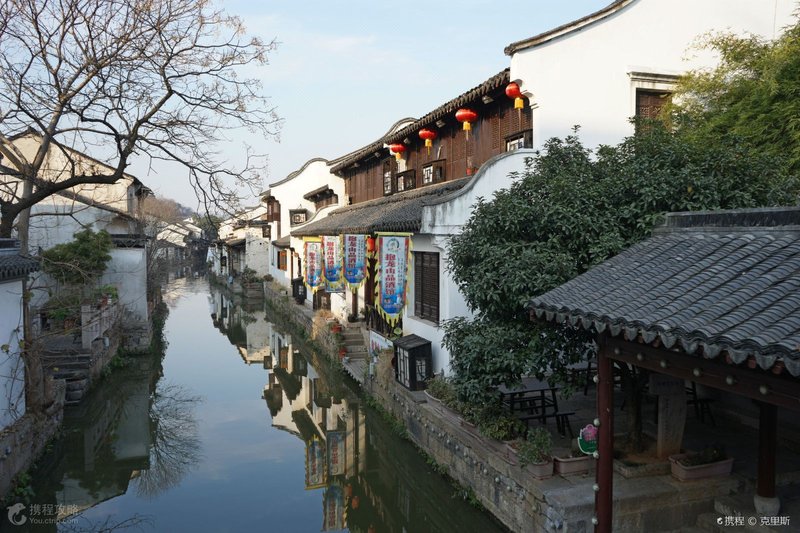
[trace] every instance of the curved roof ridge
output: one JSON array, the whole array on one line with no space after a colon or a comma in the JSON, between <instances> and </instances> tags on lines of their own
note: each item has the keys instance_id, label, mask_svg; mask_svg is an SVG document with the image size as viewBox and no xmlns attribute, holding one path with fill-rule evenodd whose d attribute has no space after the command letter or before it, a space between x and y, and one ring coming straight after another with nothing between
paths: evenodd
<instances>
[{"instance_id":1,"label":"curved roof ridge","mask_svg":"<svg viewBox=\"0 0 800 533\"><path fill-rule=\"evenodd\" d=\"M510 56L519 51L528 48L534 47L554 39L582 29L606 18L619 11L636 0L616 0L607 6L597 11L578 19L529 38L513 42L506 46L504 50L505 54Z\"/></svg>"}]
</instances>

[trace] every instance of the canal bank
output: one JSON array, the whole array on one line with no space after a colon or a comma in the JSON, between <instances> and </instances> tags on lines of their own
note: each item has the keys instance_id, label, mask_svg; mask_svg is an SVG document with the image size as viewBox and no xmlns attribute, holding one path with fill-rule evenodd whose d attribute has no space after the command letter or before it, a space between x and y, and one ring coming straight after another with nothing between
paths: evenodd
<instances>
[{"instance_id":1,"label":"canal bank","mask_svg":"<svg viewBox=\"0 0 800 533\"><path fill-rule=\"evenodd\" d=\"M455 412L430 401L423 392L410 391L396 381L391 363L391 352L383 352L367 366L346 361L337 364L404 429L409 440L445 474L458 484L511 531L584 532L594 530L595 488L594 464L586 474L554 475L547 479L537 479L527 467L522 466L515 453L506 443L487 438ZM654 531L675 532L701 525L712 524L730 508L729 496L748 489L749 477L745 475L712 478L688 482L679 481L669 474L669 462L652 471L629 468L621 461L615 461L614 492L614 531ZM312 311L293 302L277 288L266 287L267 303L277 313L294 322L299 329L309 332L309 336L332 361L337 361L336 336L317 322ZM688 420L691 430L686 445L701 449L704 443L728 435L731 442L742 440L742 427L722 428L710 427L697 420ZM561 405L574 412L577 423L588 423L597 416L593 397L580 395ZM556 445L569 449L571 438L556 438Z\"/></svg>"},{"instance_id":2,"label":"canal bank","mask_svg":"<svg viewBox=\"0 0 800 533\"><path fill-rule=\"evenodd\" d=\"M421 457L409 442L397 438L394 428L359 395L332 360L305 343L302 334L257 303L249 302L208 286L204 280L190 279L171 283L163 297L169 308L163 351L115 371L93 389L79 408L68 409L63 438L55 443L31 486L34 494L24 504L26 525L1 524L0 531L92 531L127 525L143 531L347 531L367 533L373 531L504 531L489 515L471 506L453 486ZM60 520L60 524L42 524L43 519Z\"/></svg>"}]
</instances>

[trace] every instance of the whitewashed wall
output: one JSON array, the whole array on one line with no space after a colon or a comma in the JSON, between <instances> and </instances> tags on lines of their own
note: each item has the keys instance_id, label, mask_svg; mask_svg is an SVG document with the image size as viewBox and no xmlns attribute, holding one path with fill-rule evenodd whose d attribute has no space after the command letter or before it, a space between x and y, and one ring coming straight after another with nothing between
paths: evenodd
<instances>
[{"instance_id":1,"label":"whitewashed wall","mask_svg":"<svg viewBox=\"0 0 800 533\"><path fill-rule=\"evenodd\" d=\"M128 320L143 323L148 322L146 249L142 248L113 248L110 253L112 257L99 283L115 285L118 289L119 300L127 314Z\"/></svg>"},{"instance_id":2,"label":"whitewashed wall","mask_svg":"<svg viewBox=\"0 0 800 533\"><path fill-rule=\"evenodd\" d=\"M697 37L710 31L750 32L770 39L780 34L780 30L792 21L791 12L798 7L794 0L635 0L616 13L578 31L555 38L548 42L514 53L511 59L511 80L521 80L521 88L533 110L533 131L534 147L541 147L548 138L567 136L574 125L581 125L580 137L587 146L594 147L600 144L615 144L634 132L628 119L635 115L635 87L668 89L669 85L654 82L633 73L676 75L692 69L713 65L718 60L712 53L688 50Z\"/></svg>"},{"instance_id":3,"label":"whitewashed wall","mask_svg":"<svg viewBox=\"0 0 800 533\"><path fill-rule=\"evenodd\" d=\"M24 366L19 354L19 343L22 338L22 280L0 282L0 338L0 345L7 345L7 350L0 351L0 432L25 414L24 386Z\"/></svg>"},{"instance_id":4,"label":"whitewashed wall","mask_svg":"<svg viewBox=\"0 0 800 533\"><path fill-rule=\"evenodd\" d=\"M440 322L460 316L471 317L471 313L455 282L447 270L447 245L451 236L460 233L479 197L490 200L496 191L510 186L513 181L510 173L524 171L526 159L533 155L534 150L524 149L495 156L485 163L474 177L461 189L424 208L420 232L412 237L412 252L439 252L440 266L439 270ZM403 321L404 334L415 334L432 341L432 355L434 372L450 372L450 354L441 344L444 332L437 324L414 317L414 271L412 263L408 294L409 298Z\"/></svg>"}]
</instances>

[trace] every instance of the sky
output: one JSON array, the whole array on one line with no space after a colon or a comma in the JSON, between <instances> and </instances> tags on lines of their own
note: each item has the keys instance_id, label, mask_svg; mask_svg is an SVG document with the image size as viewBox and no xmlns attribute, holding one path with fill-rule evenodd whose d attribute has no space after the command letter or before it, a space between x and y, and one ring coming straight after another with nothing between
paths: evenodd
<instances>
[{"instance_id":1,"label":"sky","mask_svg":"<svg viewBox=\"0 0 800 533\"><path fill-rule=\"evenodd\" d=\"M296 170L313 157L334 159L379 139L396 122L405 117L419 118L511 65L503 50L510 43L539 34L607 6L612 0L517 0L511 3L486 0L388 2L380 0L335 1L297 0L224 0L217 4L243 20L249 35L280 43L266 66L246 72L249 77L257 77L283 123L279 139L255 139L244 134L219 147L233 165L242 154L242 142L248 142L256 152L268 154L269 163L262 190ZM164 164L151 168L136 162L130 170L159 196L171 198L193 209L198 203L182 169ZM254 205L257 201L254 195L246 205Z\"/></svg>"}]
</instances>

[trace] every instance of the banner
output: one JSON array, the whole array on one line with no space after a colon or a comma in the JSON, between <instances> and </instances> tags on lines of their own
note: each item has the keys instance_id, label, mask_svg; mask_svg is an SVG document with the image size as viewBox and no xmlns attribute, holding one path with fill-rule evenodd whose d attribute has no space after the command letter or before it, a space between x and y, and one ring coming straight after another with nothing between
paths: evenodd
<instances>
[{"instance_id":1,"label":"banner","mask_svg":"<svg viewBox=\"0 0 800 533\"><path fill-rule=\"evenodd\" d=\"M363 283L366 277L366 235L361 235L345 234L344 239L343 261L344 263L344 276L350 290L354 292L358 290Z\"/></svg>"},{"instance_id":2,"label":"banner","mask_svg":"<svg viewBox=\"0 0 800 533\"><path fill-rule=\"evenodd\" d=\"M326 435L328 447L328 472L329 476L345 475L346 461L346 434L342 431L329 431Z\"/></svg>"},{"instance_id":3,"label":"banner","mask_svg":"<svg viewBox=\"0 0 800 533\"><path fill-rule=\"evenodd\" d=\"M323 268L326 290L329 292L342 292L344 289L344 279L342 269L342 249L340 236L322 236L322 242L324 257L324 270Z\"/></svg>"},{"instance_id":4,"label":"banner","mask_svg":"<svg viewBox=\"0 0 800 533\"><path fill-rule=\"evenodd\" d=\"M399 234L379 233L377 246L378 258L377 294L376 307L388 324L393 327L400 318L406 303L407 271L410 249L410 233Z\"/></svg>"},{"instance_id":5,"label":"banner","mask_svg":"<svg viewBox=\"0 0 800 533\"><path fill-rule=\"evenodd\" d=\"M304 267L303 274L305 283L311 292L314 293L322 287L323 265L322 243L319 238L304 238Z\"/></svg>"},{"instance_id":6,"label":"banner","mask_svg":"<svg viewBox=\"0 0 800 533\"><path fill-rule=\"evenodd\" d=\"M327 478L327 474L325 461L326 457L325 450L325 443L315 435L311 440L306 442L306 462L305 489L312 490L326 486Z\"/></svg>"},{"instance_id":7,"label":"banner","mask_svg":"<svg viewBox=\"0 0 800 533\"><path fill-rule=\"evenodd\" d=\"M345 517L345 503L344 492L340 486L336 485L332 485L325 490L323 497L323 505L324 509L323 522L321 531L340 531L347 528Z\"/></svg>"}]
</instances>

